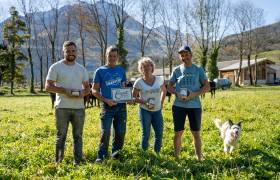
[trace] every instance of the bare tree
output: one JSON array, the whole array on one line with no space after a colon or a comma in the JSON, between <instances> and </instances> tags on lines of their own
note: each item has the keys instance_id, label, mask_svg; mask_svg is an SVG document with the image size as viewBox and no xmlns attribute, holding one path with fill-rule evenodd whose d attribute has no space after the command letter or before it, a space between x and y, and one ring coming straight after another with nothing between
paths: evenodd
<instances>
[{"instance_id":1,"label":"bare tree","mask_svg":"<svg viewBox=\"0 0 280 180\"><path fill-rule=\"evenodd\" d=\"M140 1L141 25L141 29L139 34L140 38L140 48L141 56L143 57L145 54L145 48L147 44L147 43L151 36L150 36L154 30L156 23L156 17L158 8L158 4L156 0L142 0Z\"/></svg>"},{"instance_id":2,"label":"bare tree","mask_svg":"<svg viewBox=\"0 0 280 180\"><path fill-rule=\"evenodd\" d=\"M82 50L81 48L83 64L84 68L86 66L85 57L85 43L86 29L86 25L89 21L88 16L88 14L84 9L80 1L79 4L75 5L74 4L73 11L74 17L78 30L79 35L81 42Z\"/></svg>"},{"instance_id":3,"label":"bare tree","mask_svg":"<svg viewBox=\"0 0 280 180\"><path fill-rule=\"evenodd\" d=\"M65 16L66 28L67 26L66 31L64 38L64 42L65 41L70 39L71 26L72 18L72 13L71 15L72 10L70 8L69 12L66 12Z\"/></svg>"},{"instance_id":4,"label":"bare tree","mask_svg":"<svg viewBox=\"0 0 280 180\"><path fill-rule=\"evenodd\" d=\"M200 62L201 66L205 69L207 64L208 55L210 39L211 27L212 20L211 13L212 9L211 8L211 0L192 0L192 1L189 5L190 8L186 11L185 12L189 14L185 15L186 18L187 16L186 22L188 25L194 37L198 44L201 53L200 58Z\"/></svg>"},{"instance_id":5,"label":"bare tree","mask_svg":"<svg viewBox=\"0 0 280 180\"><path fill-rule=\"evenodd\" d=\"M30 73L31 77L30 78L30 90L29 88L30 93L35 93L34 86L34 71L33 64L32 51L33 47L32 36L32 26L34 15L33 0L18 0L18 2L20 6L21 11L22 11L25 23L26 23L27 33L30 35L27 41L27 45L28 59L30 67Z\"/></svg>"},{"instance_id":6,"label":"bare tree","mask_svg":"<svg viewBox=\"0 0 280 180\"><path fill-rule=\"evenodd\" d=\"M129 16L126 12L130 7L131 9L132 1L130 0L110 0L110 2L114 4L112 7L112 11L115 21L117 36L117 45L119 52L119 61L122 66L126 69L128 67L128 63L126 59L127 54L128 52L124 47L125 37L124 32L125 34L124 27L125 23L129 17Z\"/></svg>"},{"instance_id":7,"label":"bare tree","mask_svg":"<svg viewBox=\"0 0 280 180\"><path fill-rule=\"evenodd\" d=\"M208 2L211 9L210 14L210 50L211 50L209 54L210 54L207 66L208 74L209 79L212 80L218 77L218 70L217 63L218 59L219 51L222 45L222 41L224 37L226 31L229 27L231 23L231 19L230 12L231 14L230 8L231 4L225 0L212 0Z\"/></svg>"},{"instance_id":8,"label":"bare tree","mask_svg":"<svg viewBox=\"0 0 280 180\"><path fill-rule=\"evenodd\" d=\"M52 59L50 58L52 57L51 52L52 51L49 43L47 42L49 41L48 38L49 37L41 36L42 39L41 44L42 42L43 54L43 59L45 56L45 70L47 73L51 64ZM44 80L43 80L44 82L46 81Z\"/></svg>"},{"instance_id":9,"label":"bare tree","mask_svg":"<svg viewBox=\"0 0 280 180\"><path fill-rule=\"evenodd\" d=\"M159 30L159 33L164 36L165 41L166 45L166 55L169 62L169 70L171 75L173 64L175 51L178 49L180 36L180 27L178 27L179 23L176 23L179 19L175 17L176 11L176 3L178 3L178 1L173 2L169 1L167 1L167 2L163 0L160 4L159 15L160 15L159 20L162 25L161 26L162 30ZM174 33L174 31L171 27L175 25L175 28L177 24L177 31L176 29Z\"/></svg>"},{"instance_id":10,"label":"bare tree","mask_svg":"<svg viewBox=\"0 0 280 180\"><path fill-rule=\"evenodd\" d=\"M245 34L246 41L247 47L247 60L249 72L249 75L250 85L253 85L252 71L251 64L250 62L253 49L252 45L253 41L252 22L251 16L254 15L254 10L252 6L248 4L247 9L247 13L246 13L248 25L247 32ZM249 1L245 1L243 2L248 2L249 4Z\"/></svg>"},{"instance_id":11,"label":"bare tree","mask_svg":"<svg viewBox=\"0 0 280 180\"><path fill-rule=\"evenodd\" d=\"M257 62L258 56L261 46L263 42L261 40L260 36L261 32L261 28L258 28L254 30L253 44L253 48L255 55L254 60L255 58L255 69L254 67L255 72L254 73L255 77L254 81L254 85L257 85L258 76L257 75L258 67ZM259 9L256 9L255 14L256 18L254 18L253 23L255 27L259 27L263 25L264 23L264 11L265 10L257 8Z\"/></svg>"},{"instance_id":12,"label":"bare tree","mask_svg":"<svg viewBox=\"0 0 280 180\"><path fill-rule=\"evenodd\" d=\"M175 20L174 18L174 23L176 28L176 32L178 36L178 44L181 46L183 42L183 39L181 31L181 25L182 21L181 21L183 13L182 14L182 10L183 12L181 2L180 0L174 0L173 3L173 7L171 6L173 8L174 16Z\"/></svg>"},{"instance_id":13,"label":"bare tree","mask_svg":"<svg viewBox=\"0 0 280 180\"><path fill-rule=\"evenodd\" d=\"M185 40L186 44L190 44L191 36L191 30L189 26L189 13L191 6L190 8L190 3L187 2L183 4L184 11L183 13L184 17L185 29Z\"/></svg>"},{"instance_id":14,"label":"bare tree","mask_svg":"<svg viewBox=\"0 0 280 180\"><path fill-rule=\"evenodd\" d=\"M88 21L86 30L90 33L92 34L92 36L100 47L100 51L101 65L105 65L105 55L108 44L109 22L110 9L107 7L104 1L101 1L97 3L95 0L90 0L88 5L87 3L87 8L89 12L89 21Z\"/></svg>"},{"instance_id":15,"label":"bare tree","mask_svg":"<svg viewBox=\"0 0 280 180\"><path fill-rule=\"evenodd\" d=\"M43 48L43 42L41 41L44 41L43 37L38 37L38 31L37 27L39 25L34 22L33 24L33 28L34 40L36 53L40 63L40 92L42 92L44 87L43 74L43 50L47 51L46 50L46 48Z\"/></svg>"},{"instance_id":16,"label":"bare tree","mask_svg":"<svg viewBox=\"0 0 280 180\"><path fill-rule=\"evenodd\" d=\"M252 71L250 62L253 50L253 29L256 28L255 24L254 22L258 21L258 20L261 9L256 8L250 1L242 1L234 6L234 11L233 16L235 20L235 24L234 27L235 31L237 34L236 36L239 42L239 50L240 62L238 74L236 82L236 85L239 85L239 80L240 76L243 57L244 53L245 55L246 53L249 72L249 76L250 84L253 85Z\"/></svg>"},{"instance_id":17,"label":"bare tree","mask_svg":"<svg viewBox=\"0 0 280 180\"><path fill-rule=\"evenodd\" d=\"M51 55L52 63L55 63L56 61L56 52L55 47L57 39L58 24L59 16L58 5L59 7L59 0L47 0L47 4L51 7L51 9L48 13L48 17L46 19L46 11L42 12L41 21L43 25L45 31L46 31L49 41L51 45Z\"/></svg>"},{"instance_id":18,"label":"bare tree","mask_svg":"<svg viewBox=\"0 0 280 180\"><path fill-rule=\"evenodd\" d=\"M237 74L237 78L234 85L239 86L239 80L240 78L243 59L244 51L245 33L245 32L247 28L246 12L246 8L242 8L244 7L241 5L235 5L234 9L233 10L234 24L233 28L236 33L236 37L238 41L239 57L240 60L238 73Z\"/></svg>"}]
</instances>

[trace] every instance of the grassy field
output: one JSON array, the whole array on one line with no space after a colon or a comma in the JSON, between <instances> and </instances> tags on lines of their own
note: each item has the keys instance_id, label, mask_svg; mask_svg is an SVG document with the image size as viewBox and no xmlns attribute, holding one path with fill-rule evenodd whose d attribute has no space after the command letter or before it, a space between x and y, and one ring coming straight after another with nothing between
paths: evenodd
<instances>
[{"instance_id":1,"label":"grassy field","mask_svg":"<svg viewBox=\"0 0 280 180\"><path fill-rule=\"evenodd\" d=\"M259 56L260 57L265 57L277 63L280 63L280 50L271 50L273 51L268 51L260 53Z\"/></svg>"},{"instance_id":2,"label":"grassy field","mask_svg":"<svg viewBox=\"0 0 280 180\"><path fill-rule=\"evenodd\" d=\"M237 179L280 179L280 87L265 87L254 87L238 88L217 92L215 99L211 99L208 93L203 101L203 111L202 134L204 161L198 162L194 157L193 145L188 126L184 135L181 159L174 159L172 142L173 134L173 126L171 112L171 103L166 102L163 112L164 118L164 128L163 147L159 157L152 152L152 147L146 152L141 151L140 146L141 131L137 115L137 106L128 106L127 133L121 161L108 159L102 164L94 164L99 138L99 109L95 107L86 110L86 119L84 133L84 163L80 166L73 166L72 141L71 126L69 128L64 162L58 166L53 163L54 152L55 130L54 112L51 108L49 96L28 96L0 97L0 179L37 178L51 178L65 177L69 178L130 179L144 179L148 178L157 179L161 178L184 179ZM214 126L213 119L217 117L223 120L230 118L235 122L243 119L243 131L239 146L230 156L223 153L223 146L218 131Z\"/></svg>"}]
</instances>

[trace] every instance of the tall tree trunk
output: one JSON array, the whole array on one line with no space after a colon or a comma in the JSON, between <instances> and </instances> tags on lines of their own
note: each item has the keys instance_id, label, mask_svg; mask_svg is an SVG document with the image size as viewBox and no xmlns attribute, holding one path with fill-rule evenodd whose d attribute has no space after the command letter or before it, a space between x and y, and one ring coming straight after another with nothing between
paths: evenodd
<instances>
[{"instance_id":1,"label":"tall tree trunk","mask_svg":"<svg viewBox=\"0 0 280 180\"><path fill-rule=\"evenodd\" d=\"M55 41L51 42L51 51L52 59L52 63L53 65L56 61L55 56L55 42L53 42Z\"/></svg>"},{"instance_id":2,"label":"tall tree trunk","mask_svg":"<svg viewBox=\"0 0 280 180\"><path fill-rule=\"evenodd\" d=\"M10 84L10 94L13 95L14 95L13 88L14 90L14 84L15 72L16 64L15 60L15 56L16 55L12 54L11 59L11 64L9 65L11 65L10 69L11 67L10 73L11 71Z\"/></svg>"},{"instance_id":3,"label":"tall tree trunk","mask_svg":"<svg viewBox=\"0 0 280 180\"><path fill-rule=\"evenodd\" d=\"M240 86L239 81L241 73L242 68L243 54L243 32L241 32L241 39L239 41L239 52L240 60L238 72L237 77L235 84L236 86Z\"/></svg>"},{"instance_id":4,"label":"tall tree trunk","mask_svg":"<svg viewBox=\"0 0 280 180\"><path fill-rule=\"evenodd\" d=\"M173 60L172 56L170 56L169 59L170 60L169 63L169 71L171 72L169 72L171 76L172 72Z\"/></svg>"},{"instance_id":5,"label":"tall tree trunk","mask_svg":"<svg viewBox=\"0 0 280 180\"><path fill-rule=\"evenodd\" d=\"M243 56L241 54L240 56L240 60L238 72L237 77L235 84L236 86L240 86L239 81L241 73L242 67Z\"/></svg>"},{"instance_id":6,"label":"tall tree trunk","mask_svg":"<svg viewBox=\"0 0 280 180\"><path fill-rule=\"evenodd\" d=\"M47 56L46 65L46 70L48 73L49 67L49 56Z\"/></svg>"},{"instance_id":7,"label":"tall tree trunk","mask_svg":"<svg viewBox=\"0 0 280 180\"><path fill-rule=\"evenodd\" d=\"M28 54L29 58L28 61L29 59L30 69L30 76L31 74L30 83L30 93L35 93L34 86L34 70L33 66L32 55L30 45L28 48Z\"/></svg>"},{"instance_id":8,"label":"tall tree trunk","mask_svg":"<svg viewBox=\"0 0 280 180\"><path fill-rule=\"evenodd\" d=\"M250 53L247 57L248 61L248 67L249 73L250 85L253 85L252 72L250 62Z\"/></svg>"},{"instance_id":9,"label":"tall tree trunk","mask_svg":"<svg viewBox=\"0 0 280 180\"><path fill-rule=\"evenodd\" d=\"M105 65L106 63L106 58L105 55L106 57L105 53L106 49L102 48L100 48L100 53L101 61L101 65Z\"/></svg>"},{"instance_id":10,"label":"tall tree trunk","mask_svg":"<svg viewBox=\"0 0 280 180\"><path fill-rule=\"evenodd\" d=\"M141 30L141 36L140 41L141 41L140 45L141 57L144 57L145 53L144 40L144 32L145 28L143 24L142 23Z\"/></svg>"},{"instance_id":11,"label":"tall tree trunk","mask_svg":"<svg viewBox=\"0 0 280 180\"><path fill-rule=\"evenodd\" d=\"M83 66L86 67L85 56L84 42L84 38L81 37L82 53Z\"/></svg>"},{"instance_id":12,"label":"tall tree trunk","mask_svg":"<svg viewBox=\"0 0 280 180\"><path fill-rule=\"evenodd\" d=\"M44 91L43 90L44 85L43 82L43 65L42 58L44 57L40 56L39 58L40 62L40 92Z\"/></svg>"},{"instance_id":13,"label":"tall tree trunk","mask_svg":"<svg viewBox=\"0 0 280 180\"><path fill-rule=\"evenodd\" d=\"M258 80L257 76L258 74L257 67L258 69L257 62L258 55L256 53L255 58L255 80L254 84L256 87L257 83L257 78Z\"/></svg>"},{"instance_id":14,"label":"tall tree trunk","mask_svg":"<svg viewBox=\"0 0 280 180\"><path fill-rule=\"evenodd\" d=\"M202 53L201 62L200 62L202 67L203 67L204 70L206 70L207 60L207 54L208 50L207 49L203 49L205 50L202 50Z\"/></svg>"}]
</instances>

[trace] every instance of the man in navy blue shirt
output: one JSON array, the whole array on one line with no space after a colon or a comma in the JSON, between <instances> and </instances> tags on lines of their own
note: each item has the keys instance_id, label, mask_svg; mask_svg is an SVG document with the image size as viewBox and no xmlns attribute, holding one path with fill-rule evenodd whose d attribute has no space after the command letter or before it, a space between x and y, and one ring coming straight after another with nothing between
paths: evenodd
<instances>
[{"instance_id":1,"label":"man in navy blue shirt","mask_svg":"<svg viewBox=\"0 0 280 180\"><path fill-rule=\"evenodd\" d=\"M119 152L122 148L124 143L124 139L126 130L126 124L127 112L125 103L119 103L115 102L112 98L111 89L125 87L126 78L125 71L121 66L117 66L118 56L118 49L113 46L109 46L106 51L106 57L107 61L106 65L99 67L96 71L93 80L93 88L92 86L93 93L101 102L101 112L100 116L101 120L101 136L99 145L98 150L96 162L101 163L108 154L108 149L110 138L110 133L112 122L113 124L113 128L112 151L112 158L119 158Z\"/></svg>"}]
</instances>

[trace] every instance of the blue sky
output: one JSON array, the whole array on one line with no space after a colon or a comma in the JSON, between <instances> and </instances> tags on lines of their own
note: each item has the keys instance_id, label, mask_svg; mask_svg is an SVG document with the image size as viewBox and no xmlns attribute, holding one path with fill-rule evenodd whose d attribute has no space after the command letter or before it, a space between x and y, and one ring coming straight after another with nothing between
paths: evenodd
<instances>
[{"instance_id":1,"label":"blue sky","mask_svg":"<svg viewBox=\"0 0 280 180\"><path fill-rule=\"evenodd\" d=\"M280 21L280 0L251 0L251 1L256 7L264 9L265 23L266 24L271 24ZM9 13L8 14L9 7L13 5L16 6L17 6L17 4L18 0L0 0L0 22L7 18ZM69 2L73 2L74 1L66 0L60 0L60 4L65 4ZM232 4L233 3L241 1L242 0L231 0ZM39 2L43 0L35 0ZM134 0L136 1L138 0Z\"/></svg>"},{"instance_id":2,"label":"blue sky","mask_svg":"<svg viewBox=\"0 0 280 180\"><path fill-rule=\"evenodd\" d=\"M280 0L251 0L251 1L256 7L264 9L265 24L271 24L280 21ZM241 0L231 0L232 3L238 2Z\"/></svg>"}]
</instances>

